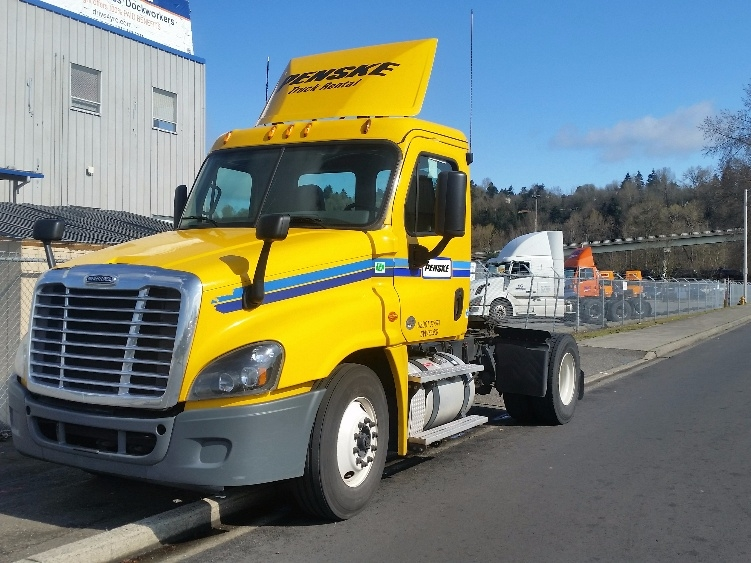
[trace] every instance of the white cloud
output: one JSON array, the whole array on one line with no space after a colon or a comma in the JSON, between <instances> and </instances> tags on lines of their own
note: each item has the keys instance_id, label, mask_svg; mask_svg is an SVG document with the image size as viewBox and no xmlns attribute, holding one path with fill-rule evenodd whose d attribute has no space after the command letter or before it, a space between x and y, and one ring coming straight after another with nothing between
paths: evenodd
<instances>
[{"instance_id":1,"label":"white cloud","mask_svg":"<svg viewBox=\"0 0 751 563\"><path fill-rule=\"evenodd\" d=\"M647 116L631 121L622 121L609 128L595 129L582 133L574 126L568 126L561 129L551 141L552 148L577 149L594 149L598 151L600 160L607 162L618 162L634 156L652 156L659 157L685 155L695 153L704 147L703 133L698 128L706 116L714 114L713 104L705 101L686 108L679 108L670 115L658 118Z\"/></svg>"}]
</instances>

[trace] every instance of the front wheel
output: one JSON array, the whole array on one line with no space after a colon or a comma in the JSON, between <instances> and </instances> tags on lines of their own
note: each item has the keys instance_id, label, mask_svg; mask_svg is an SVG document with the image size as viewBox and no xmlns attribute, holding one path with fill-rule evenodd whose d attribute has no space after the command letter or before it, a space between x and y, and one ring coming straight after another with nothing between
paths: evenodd
<instances>
[{"instance_id":1,"label":"front wheel","mask_svg":"<svg viewBox=\"0 0 751 563\"><path fill-rule=\"evenodd\" d=\"M316 417L309 445L304 475L293 482L292 492L301 508L310 514L331 520L343 520L354 516L363 509L379 485L385 464L389 438L389 426L387 401L382 385L376 374L365 366L354 364L343 364L337 368L330 377Z\"/></svg>"},{"instance_id":2,"label":"front wheel","mask_svg":"<svg viewBox=\"0 0 751 563\"><path fill-rule=\"evenodd\" d=\"M494 300L491 304L489 309L488 318L489 323L494 326L499 325L513 316L513 309L511 303L504 299L499 298Z\"/></svg>"},{"instance_id":3,"label":"front wheel","mask_svg":"<svg viewBox=\"0 0 751 563\"><path fill-rule=\"evenodd\" d=\"M580 360L577 346L573 337L568 334L555 334L551 340L547 379L547 391L545 397L534 398L534 406L537 419L541 422L552 425L564 424L570 421L574 414L577 402L581 394L580 387L583 383L580 373Z\"/></svg>"}]
</instances>

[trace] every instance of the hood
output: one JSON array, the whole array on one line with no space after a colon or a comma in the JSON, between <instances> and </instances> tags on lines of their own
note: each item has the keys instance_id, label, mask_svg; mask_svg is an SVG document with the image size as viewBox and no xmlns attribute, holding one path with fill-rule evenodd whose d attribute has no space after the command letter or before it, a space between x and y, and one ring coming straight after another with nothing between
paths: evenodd
<instances>
[{"instance_id":1,"label":"hood","mask_svg":"<svg viewBox=\"0 0 751 563\"><path fill-rule=\"evenodd\" d=\"M135 264L193 273L202 281L205 292L231 286L247 285L252 280L263 243L255 237L255 229L192 229L167 232L133 241L88 254L65 263L60 267L66 267L84 264ZM365 258L372 258L372 244L368 233L359 231L291 229L286 239L272 244L265 279L269 281L282 276L319 270L328 266L344 264Z\"/></svg>"}]
</instances>

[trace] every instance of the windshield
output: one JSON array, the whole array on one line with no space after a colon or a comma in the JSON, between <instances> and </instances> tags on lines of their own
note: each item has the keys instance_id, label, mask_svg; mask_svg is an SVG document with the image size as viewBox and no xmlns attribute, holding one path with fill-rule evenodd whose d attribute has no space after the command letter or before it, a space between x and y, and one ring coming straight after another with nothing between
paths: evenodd
<instances>
[{"instance_id":1,"label":"windshield","mask_svg":"<svg viewBox=\"0 0 751 563\"><path fill-rule=\"evenodd\" d=\"M350 143L344 144L311 144L291 147L251 148L217 151L209 156L203 166L185 207L179 228L226 227L254 227L258 216L275 213L291 215L291 225L333 228L361 228L374 224L381 216L387 198L386 193L399 158L399 150L389 143Z\"/></svg>"}]
</instances>

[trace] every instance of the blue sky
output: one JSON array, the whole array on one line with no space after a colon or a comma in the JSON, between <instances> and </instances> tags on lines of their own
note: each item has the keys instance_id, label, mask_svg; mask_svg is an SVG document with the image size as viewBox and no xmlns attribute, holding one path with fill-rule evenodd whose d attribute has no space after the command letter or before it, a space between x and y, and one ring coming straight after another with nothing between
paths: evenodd
<instances>
[{"instance_id":1,"label":"blue sky","mask_svg":"<svg viewBox=\"0 0 751 563\"><path fill-rule=\"evenodd\" d=\"M438 38L438 51L421 117L470 132L470 10L474 9L472 148L475 159L471 172L475 183L489 177L498 188L530 186L538 182L566 193L588 182L600 187L641 170L645 178L652 169L670 168L678 182L691 166L715 167L716 161L702 155L704 140L697 127L705 117L721 110L740 110L744 86L751 81L751 59L748 55L751 3L747 0L634 0L627 2L584 0L533 2L487 0L463 1L380 0L376 2L278 0L273 3L247 0L190 0L195 55L206 60L207 118L207 149L216 137L229 130L254 125L265 101L266 59L270 57L270 90L292 57L361 46L431 37Z\"/></svg>"}]
</instances>

